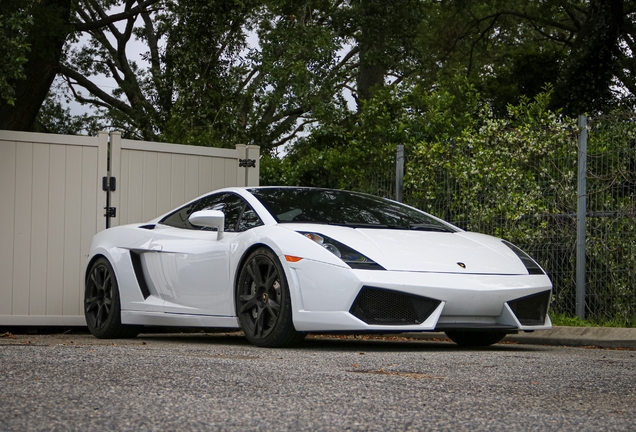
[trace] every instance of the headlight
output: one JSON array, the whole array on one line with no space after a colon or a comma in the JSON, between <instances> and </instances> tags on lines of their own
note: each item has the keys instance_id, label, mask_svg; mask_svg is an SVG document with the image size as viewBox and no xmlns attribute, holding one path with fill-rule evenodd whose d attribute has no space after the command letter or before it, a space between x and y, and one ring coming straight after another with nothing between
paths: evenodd
<instances>
[{"instance_id":1,"label":"headlight","mask_svg":"<svg viewBox=\"0 0 636 432\"><path fill-rule=\"evenodd\" d=\"M523 263L527 270L530 275L545 274L543 270L530 256L514 245L504 240L501 241L514 252L520 259Z\"/></svg>"},{"instance_id":2,"label":"headlight","mask_svg":"<svg viewBox=\"0 0 636 432\"><path fill-rule=\"evenodd\" d=\"M345 245L331 238L321 234L306 232L298 232L301 234L317 243L332 253L339 258L353 269L381 270L385 270L384 268L364 255Z\"/></svg>"}]
</instances>

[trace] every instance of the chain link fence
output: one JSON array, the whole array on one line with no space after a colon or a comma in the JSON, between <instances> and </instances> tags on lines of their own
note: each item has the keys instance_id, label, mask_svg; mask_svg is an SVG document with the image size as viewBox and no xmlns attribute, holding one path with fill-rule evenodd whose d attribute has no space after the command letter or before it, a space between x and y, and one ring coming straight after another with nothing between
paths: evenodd
<instances>
[{"instance_id":1,"label":"chain link fence","mask_svg":"<svg viewBox=\"0 0 636 432\"><path fill-rule=\"evenodd\" d=\"M525 250L544 267L554 284L553 311L572 316L576 314L577 168L577 127L571 124L537 125L536 130L497 130L490 136L484 136L480 146L469 140L448 143L447 148L434 151L407 148L405 202L449 221L466 230L476 231L507 239ZM595 320L614 320L633 325L636 317L636 232L634 199L636 191L636 125L633 114L591 119L588 125L587 180L587 220L585 241L586 275L585 317ZM542 139L549 144L541 147Z\"/></svg>"},{"instance_id":2,"label":"chain link fence","mask_svg":"<svg viewBox=\"0 0 636 432\"><path fill-rule=\"evenodd\" d=\"M379 160L372 160L366 165L375 169L366 170L360 175L355 177L349 181L341 181L337 187L342 189L356 191L391 199L396 199L396 157L395 153L386 154Z\"/></svg>"},{"instance_id":3,"label":"chain link fence","mask_svg":"<svg viewBox=\"0 0 636 432\"><path fill-rule=\"evenodd\" d=\"M634 246L636 239L635 197L636 189L636 120L633 113L591 119L589 125L589 139L587 161L587 191L586 282L587 290L586 303L589 316L596 319L613 319L636 320L636 250Z\"/></svg>"},{"instance_id":4,"label":"chain link fence","mask_svg":"<svg viewBox=\"0 0 636 432\"><path fill-rule=\"evenodd\" d=\"M405 148L404 202L442 218L466 230L480 232L507 239L525 250L539 262L551 278L554 288L552 311L571 316L577 315L576 281L577 243L577 179L578 127L574 123L554 122L549 124L538 123L533 129L519 131L504 125L485 132L475 140L459 139L438 145L432 144ZM597 321L613 320L632 326L636 321L636 117L631 113L590 119L588 124L587 163L587 219L585 237L585 317ZM386 162L386 168L370 174L362 184L350 185L352 189L396 199L396 166L394 157Z\"/></svg>"}]
</instances>

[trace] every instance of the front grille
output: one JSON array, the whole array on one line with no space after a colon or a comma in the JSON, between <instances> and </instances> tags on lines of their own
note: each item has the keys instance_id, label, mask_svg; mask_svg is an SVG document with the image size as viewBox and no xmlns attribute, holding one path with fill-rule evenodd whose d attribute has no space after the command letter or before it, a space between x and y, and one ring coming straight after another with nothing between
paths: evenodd
<instances>
[{"instance_id":1,"label":"front grille","mask_svg":"<svg viewBox=\"0 0 636 432\"><path fill-rule=\"evenodd\" d=\"M508 302L508 304L519 321L523 325L543 325L545 322L547 311L551 296L551 291L550 290L527 296L514 300Z\"/></svg>"},{"instance_id":2,"label":"front grille","mask_svg":"<svg viewBox=\"0 0 636 432\"><path fill-rule=\"evenodd\" d=\"M140 254L131 251L130 254L132 263L136 278L138 282L141 292L146 300L150 295L150 291L143 273Z\"/></svg>"},{"instance_id":3,"label":"front grille","mask_svg":"<svg viewBox=\"0 0 636 432\"><path fill-rule=\"evenodd\" d=\"M420 324L426 320L435 310L441 302L437 300L421 296L379 288L367 287L363 287L356 298L349 312L367 324L378 325L409 325Z\"/></svg>"}]
</instances>

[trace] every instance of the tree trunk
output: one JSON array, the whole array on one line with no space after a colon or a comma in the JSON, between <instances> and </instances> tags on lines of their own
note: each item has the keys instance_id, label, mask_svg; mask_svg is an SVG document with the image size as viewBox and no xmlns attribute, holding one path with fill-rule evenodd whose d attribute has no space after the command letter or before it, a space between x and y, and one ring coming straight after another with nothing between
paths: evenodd
<instances>
[{"instance_id":1,"label":"tree trunk","mask_svg":"<svg viewBox=\"0 0 636 432\"><path fill-rule=\"evenodd\" d=\"M384 28L386 24L386 9L384 6L384 0L362 0L359 5L361 17L361 29L358 41L360 62L357 79L357 86L358 100L363 101L368 100L373 97L375 92L384 85L384 80L386 73L386 67L384 63L385 49L385 41Z\"/></svg>"},{"instance_id":2,"label":"tree trunk","mask_svg":"<svg viewBox=\"0 0 636 432\"><path fill-rule=\"evenodd\" d=\"M36 117L47 95L51 85L58 71L60 59L64 43L71 30L70 22L71 8L71 0L41 0L33 4L33 25L29 32L28 40L30 48L24 68L26 79L14 82L15 98L15 105L10 105L4 100L0 100L0 129L5 130L30 131L34 129Z\"/></svg>"}]
</instances>

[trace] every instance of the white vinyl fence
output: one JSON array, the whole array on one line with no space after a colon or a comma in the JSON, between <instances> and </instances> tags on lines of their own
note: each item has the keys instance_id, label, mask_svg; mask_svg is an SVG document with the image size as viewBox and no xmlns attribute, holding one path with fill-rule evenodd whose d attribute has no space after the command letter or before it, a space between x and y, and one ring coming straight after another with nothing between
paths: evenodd
<instances>
[{"instance_id":1,"label":"white vinyl fence","mask_svg":"<svg viewBox=\"0 0 636 432\"><path fill-rule=\"evenodd\" d=\"M106 207L110 207L115 216L107 218L110 226L146 221L206 192L222 187L258 185L259 150L257 146L238 145L235 150L122 140L119 133L101 133L96 137L71 136L4 131L0 131L0 325L31 325L40 326L85 325L82 307L84 265L93 235L106 228ZM107 178L113 178L109 193L103 187Z\"/></svg>"},{"instance_id":2,"label":"white vinyl fence","mask_svg":"<svg viewBox=\"0 0 636 432\"><path fill-rule=\"evenodd\" d=\"M259 146L236 145L236 149L227 149L136 141L121 139L119 133L111 133L112 176L117 179L116 188L111 195L111 205L117 208L116 217L111 220L111 226L149 220L167 212L172 209L207 192L224 187L258 185L258 167L249 170L240 166L240 160L252 159L258 166Z\"/></svg>"}]
</instances>

